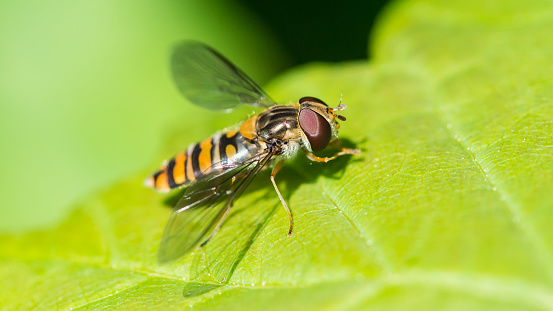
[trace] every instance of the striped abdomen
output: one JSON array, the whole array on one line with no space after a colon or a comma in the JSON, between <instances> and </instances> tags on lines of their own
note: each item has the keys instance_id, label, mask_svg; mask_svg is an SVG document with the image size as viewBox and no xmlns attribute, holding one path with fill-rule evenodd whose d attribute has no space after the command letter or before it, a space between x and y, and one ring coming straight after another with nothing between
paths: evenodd
<instances>
[{"instance_id":1,"label":"striped abdomen","mask_svg":"<svg viewBox=\"0 0 553 311\"><path fill-rule=\"evenodd\" d=\"M199 143L191 145L187 150L182 152L173 158L169 160L155 173L149 176L145 181L146 186L162 191L168 191L171 189L186 185L198 179L202 179L201 175L211 173L212 171L221 169L220 165L212 166L219 163L223 164L240 162L257 154L267 146L261 142L253 142L245 138L236 130L225 133L217 134Z\"/></svg>"}]
</instances>

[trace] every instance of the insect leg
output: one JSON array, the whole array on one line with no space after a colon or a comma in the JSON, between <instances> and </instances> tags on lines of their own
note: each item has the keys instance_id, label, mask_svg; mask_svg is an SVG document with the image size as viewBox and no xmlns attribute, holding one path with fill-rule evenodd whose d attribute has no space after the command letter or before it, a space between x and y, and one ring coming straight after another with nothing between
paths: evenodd
<instances>
[{"instance_id":1,"label":"insect leg","mask_svg":"<svg viewBox=\"0 0 553 311\"><path fill-rule=\"evenodd\" d=\"M204 247L217 233L220 229L223 223L229 212L233 206L231 203L223 215L221 219L216 226L214 230L206 240L201 244L200 243L200 247Z\"/></svg>"},{"instance_id":2,"label":"insect leg","mask_svg":"<svg viewBox=\"0 0 553 311\"><path fill-rule=\"evenodd\" d=\"M221 219L216 226L214 230L210 235L200 246L201 247L205 246L217 233L220 229L231 208L233 207L233 201L228 207ZM231 180L231 188L237 178L237 176L233 176Z\"/></svg>"},{"instance_id":3,"label":"insect leg","mask_svg":"<svg viewBox=\"0 0 553 311\"><path fill-rule=\"evenodd\" d=\"M291 236L293 228L293 221L291 213L277 186L275 182L274 178L284 163L284 161L281 161L277 163L277 165L273 168L270 179L278 195L280 200L286 211L289 217L289 223L290 221L288 236Z\"/></svg>"},{"instance_id":4,"label":"insect leg","mask_svg":"<svg viewBox=\"0 0 553 311\"><path fill-rule=\"evenodd\" d=\"M359 155L360 153L360 149L341 148L341 151L337 152L337 153L330 157L319 157L309 151L305 149L303 149L303 150L306 155L311 161L322 162L327 162L337 158L338 157L342 155L351 154Z\"/></svg>"}]
</instances>

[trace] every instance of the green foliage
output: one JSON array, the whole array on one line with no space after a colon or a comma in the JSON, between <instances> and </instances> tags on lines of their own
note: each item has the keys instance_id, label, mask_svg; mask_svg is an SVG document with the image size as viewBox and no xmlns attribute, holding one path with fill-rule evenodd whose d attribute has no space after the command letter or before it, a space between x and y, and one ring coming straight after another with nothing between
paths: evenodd
<instances>
[{"instance_id":1,"label":"green foliage","mask_svg":"<svg viewBox=\"0 0 553 311\"><path fill-rule=\"evenodd\" d=\"M463 1L429 2L405 1L392 5L379 23L371 64L313 65L282 76L267 89L276 99L293 100L305 95L316 96L335 104L343 92L348 121L342 123L341 135L364 151L360 157L343 158L327 164L311 164L301 156L286 166L276 178L295 216L295 233L287 238L287 217L264 172L237 203L234 212L217 236L205 247L172 264L161 266L155 263L155 251L170 210L162 206L163 196L142 188L143 173L86 200L58 229L2 238L0 300L7 309L100 308L130 309L171 308L280 310L284 309L469 310L549 310L553 308L553 232L549 223L553 215L553 104L552 53L553 5L549 2L503 2L495 4ZM216 122L221 128L230 125L219 116Z\"/></svg>"},{"instance_id":2,"label":"green foliage","mask_svg":"<svg viewBox=\"0 0 553 311\"><path fill-rule=\"evenodd\" d=\"M229 0L201 1L156 1L106 0L46 2L42 0L1 0L0 5L0 141L3 150L0 154L0 182L3 192L0 198L0 232L21 230L31 227L51 225L67 213L69 205L93 189L104 188L120 178L145 167L159 150L163 136L169 124L179 121L190 111L171 80L168 57L172 46L184 39L202 40L223 52L261 84L281 69L284 63L284 54L266 30L247 12Z\"/></svg>"}]
</instances>

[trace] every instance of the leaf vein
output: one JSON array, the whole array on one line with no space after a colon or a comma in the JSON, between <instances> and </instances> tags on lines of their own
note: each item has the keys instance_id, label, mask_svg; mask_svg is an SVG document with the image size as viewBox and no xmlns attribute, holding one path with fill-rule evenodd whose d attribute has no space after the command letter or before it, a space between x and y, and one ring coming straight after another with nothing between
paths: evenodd
<instances>
[{"instance_id":1,"label":"leaf vein","mask_svg":"<svg viewBox=\"0 0 553 311\"><path fill-rule=\"evenodd\" d=\"M457 142L470 157L473 162L482 175L485 181L497 194L500 200L505 203L512 216L511 220L515 226L520 229L534 248L543 267L546 270L550 280L553 280L553 269L550 263L553 262L553 258L542 238L537 233L530 220L525 217L526 216L518 205L514 202L507 192L498 185L487 172L489 168L485 167L485 164L481 164L477 154L471 151L470 146L465 143L461 138L460 134L454 132L454 126L449 127L444 125L448 123L443 120L447 120L446 116L438 111L437 113L437 119L452 139ZM492 170L496 164L492 164Z\"/></svg>"}]
</instances>

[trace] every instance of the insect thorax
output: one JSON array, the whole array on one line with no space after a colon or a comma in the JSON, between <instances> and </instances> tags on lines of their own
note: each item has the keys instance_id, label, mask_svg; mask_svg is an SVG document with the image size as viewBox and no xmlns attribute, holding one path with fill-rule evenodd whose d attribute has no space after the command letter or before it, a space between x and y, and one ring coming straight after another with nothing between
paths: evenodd
<instances>
[{"instance_id":1,"label":"insect thorax","mask_svg":"<svg viewBox=\"0 0 553 311\"><path fill-rule=\"evenodd\" d=\"M267 142L271 142L275 140L294 141L299 139L298 126L298 111L297 107L287 106L273 106L260 114L257 119L256 126L257 133L259 138Z\"/></svg>"}]
</instances>

